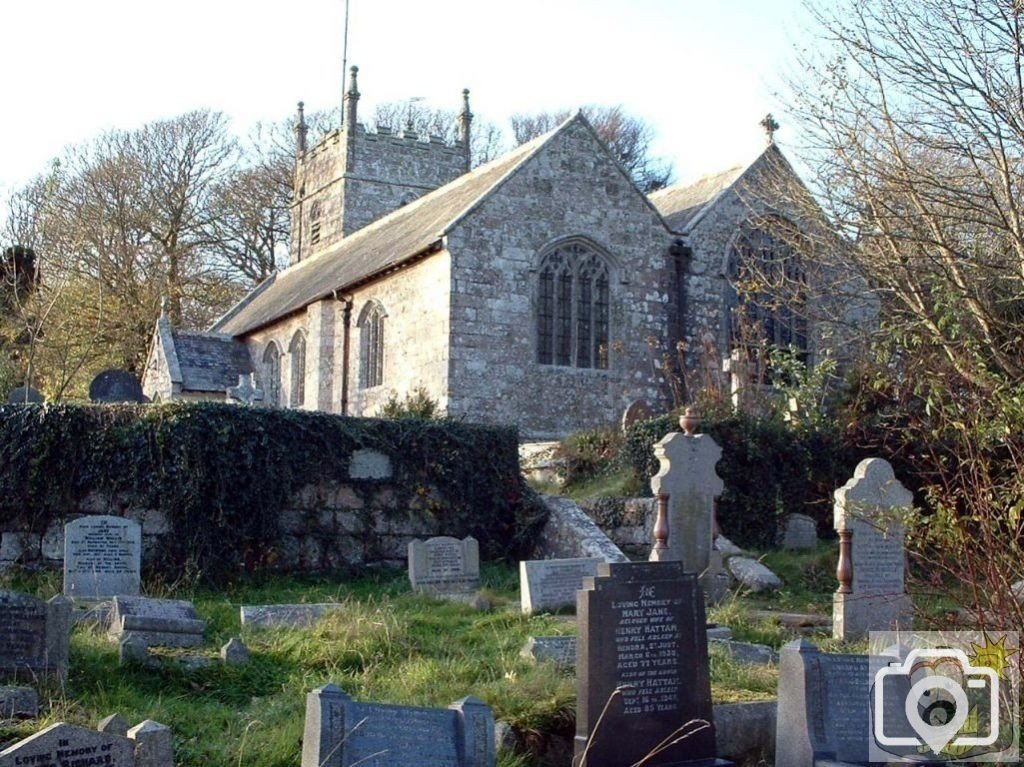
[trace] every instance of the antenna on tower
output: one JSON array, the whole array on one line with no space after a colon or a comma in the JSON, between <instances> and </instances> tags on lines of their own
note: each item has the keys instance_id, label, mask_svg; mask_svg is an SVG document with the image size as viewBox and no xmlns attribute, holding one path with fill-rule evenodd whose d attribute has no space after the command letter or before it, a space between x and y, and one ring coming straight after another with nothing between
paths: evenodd
<instances>
[{"instance_id":1,"label":"antenna on tower","mask_svg":"<svg viewBox=\"0 0 1024 767\"><path fill-rule=\"evenodd\" d=\"M344 126L345 108L345 82L347 71L348 25L349 27L349 8L350 0L344 0L345 4L343 39L343 57L341 87L342 96L341 105L341 113L339 123L340 126Z\"/></svg>"}]
</instances>

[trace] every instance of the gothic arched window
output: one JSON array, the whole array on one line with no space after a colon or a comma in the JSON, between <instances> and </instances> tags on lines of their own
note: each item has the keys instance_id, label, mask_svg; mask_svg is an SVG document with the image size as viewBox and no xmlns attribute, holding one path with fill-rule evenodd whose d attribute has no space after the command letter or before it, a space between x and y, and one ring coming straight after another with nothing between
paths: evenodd
<instances>
[{"instance_id":1,"label":"gothic arched window","mask_svg":"<svg viewBox=\"0 0 1024 767\"><path fill-rule=\"evenodd\" d=\"M291 389L290 406L296 408L302 407L304 403L306 368L306 340L303 331L299 330L294 334L289 347L289 352L291 363L290 375L291 379Z\"/></svg>"},{"instance_id":2,"label":"gothic arched window","mask_svg":"<svg viewBox=\"0 0 1024 767\"><path fill-rule=\"evenodd\" d=\"M360 332L360 370L359 379L361 388L369 388L381 385L383 381L384 335L384 319L386 314L381 304L376 301L369 301L364 307L360 314L358 325Z\"/></svg>"},{"instance_id":3,"label":"gothic arched window","mask_svg":"<svg viewBox=\"0 0 1024 767\"><path fill-rule=\"evenodd\" d=\"M744 228L736 239L729 253L726 303L729 313L729 349L793 348L802 359L806 359L809 347L806 308L806 277L800 265L799 233L791 223L775 216Z\"/></svg>"},{"instance_id":4,"label":"gothic arched window","mask_svg":"<svg viewBox=\"0 0 1024 767\"><path fill-rule=\"evenodd\" d=\"M267 405L273 407L279 407L281 403L281 351L275 342L271 341L266 348L263 357L264 372L266 376L265 395Z\"/></svg>"},{"instance_id":5,"label":"gothic arched window","mask_svg":"<svg viewBox=\"0 0 1024 767\"><path fill-rule=\"evenodd\" d=\"M603 369L608 367L610 284L608 264L596 250L579 241L571 241L558 246L543 256L539 266L537 316L537 359L540 364Z\"/></svg>"}]
</instances>

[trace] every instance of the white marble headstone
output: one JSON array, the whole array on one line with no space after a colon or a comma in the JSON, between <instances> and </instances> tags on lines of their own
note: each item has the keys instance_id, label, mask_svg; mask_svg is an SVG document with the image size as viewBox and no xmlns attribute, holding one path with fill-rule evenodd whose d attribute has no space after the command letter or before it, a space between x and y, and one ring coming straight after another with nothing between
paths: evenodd
<instances>
[{"instance_id":1,"label":"white marble headstone","mask_svg":"<svg viewBox=\"0 0 1024 767\"><path fill-rule=\"evenodd\" d=\"M94 515L75 520L65 525L64 578L64 594L73 598L90 600L109 599L116 595L138 595L140 587L141 545L141 526L135 521L118 516Z\"/></svg>"}]
</instances>

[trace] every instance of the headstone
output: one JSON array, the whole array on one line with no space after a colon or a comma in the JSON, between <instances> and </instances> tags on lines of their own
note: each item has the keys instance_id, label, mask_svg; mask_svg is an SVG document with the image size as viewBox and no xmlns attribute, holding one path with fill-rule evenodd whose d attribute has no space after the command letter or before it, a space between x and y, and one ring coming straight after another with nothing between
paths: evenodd
<instances>
[{"instance_id":1,"label":"headstone","mask_svg":"<svg viewBox=\"0 0 1024 767\"><path fill-rule=\"evenodd\" d=\"M115 713L108 716L101 720L97 726L97 731L126 737L130 726L127 720L119 714Z\"/></svg>"},{"instance_id":2,"label":"headstone","mask_svg":"<svg viewBox=\"0 0 1024 767\"><path fill-rule=\"evenodd\" d=\"M783 529L781 539L781 547L785 550L801 550L814 549L818 546L817 524L813 518L799 513L790 513L783 519Z\"/></svg>"},{"instance_id":3,"label":"headstone","mask_svg":"<svg viewBox=\"0 0 1024 767\"><path fill-rule=\"evenodd\" d=\"M126 370L108 369L98 374L90 384L89 390L90 401L98 403L141 403L146 401L141 385L136 376Z\"/></svg>"},{"instance_id":4,"label":"headstone","mask_svg":"<svg viewBox=\"0 0 1024 767\"><path fill-rule=\"evenodd\" d=\"M729 764L716 758L704 602L696 573L688 572L682 562L600 564L598 577L588 578L578 595L577 686L577 725L574 765L580 765L585 754L585 767L619 767L640 762L649 767L692 764L704 767ZM673 741L686 731L689 735L651 755L663 742Z\"/></svg>"},{"instance_id":5,"label":"headstone","mask_svg":"<svg viewBox=\"0 0 1024 767\"><path fill-rule=\"evenodd\" d=\"M249 662L250 656L248 649L240 637L232 637L220 650L220 657L225 665L244 665Z\"/></svg>"},{"instance_id":6,"label":"headstone","mask_svg":"<svg viewBox=\"0 0 1024 767\"><path fill-rule=\"evenodd\" d=\"M551 611L570 606L576 607L576 591L582 587L583 578L596 575L598 566L603 560L596 558L575 558L520 561L521 611L528 615L546 610Z\"/></svg>"},{"instance_id":7,"label":"headstone","mask_svg":"<svg viewBox=\"0 0 1024 767\"><path fill-rule=\"evenodd\" d=\"M780 650L775 764L791 767L813 767L819 761L865 764L871 762L870 753L872 741L872 685L876 672L898 659L894 657L823 653L807 640L800 639L786 645ZM885 709L886 726L900 737L915 737L901 712L910 690L908 674L904 696L892 696Z\"/></svg>"},{"instance_id":8,"label":"headstone","mask_svg":"<svg viewBox=\"0 0 1024 767\"><path fill-rule=\"evenodd\" d=\"M724 484L714 469L722 454L721 448L706 434L693 435L674 432L667 435L654 446L655 454L660 463L660 469L650 482L654 494L668 493L668 549L660 554L660 561L681 561L685 571L700 574L717 575L720 570L721 557L717 557L712 570L712 545L715 528L715 499L722 493Z\"/></svg>"},{"instance_id":9,"label":"headstone","mask_svg":"<svg viewBox=\"0 0 1024 767\"><path fill-rule=\"evenodd\" d=\"M241 625L248 628L266 628L283 627L304 628L315 624L323 615L341 608L340 603L313 603L311 604L284 604L241 606L240 611Z\"/></svg>"},{"instance_id":10,"label":"headstone","mask_svg":"<svg viewBox=\"0 0 1024 767\"><path fill-rule=\"evenodd\" d=\"M134 742L128 738L78 726L58 722L0 752L0 767L71 767L91 765L102 765L106 767L135 767Z\"/></svg>"},{"instance_id":11,"label":"headstone","mask_svg":"<svg viewBox=\"0 0 1024 767\"><path fill-rule=\"evenodd\" d=\"M530 636L519 653L522 658L535 662L551 662L561 668L574 668L576 663L576 636Z\"/></svg>"},{"instance_id":12,"label":"headstone","mask_svg":"<svg viewBox=\"0 0 1024 767\"><path fill-rule=\"evenodd\" d=\"M25 719L36 718L39 712L38 695L34 688L23 686L0 686L0 720Z\"/></svg>"},{"instance_id":13,"label":"headstone","mask_svg":"<svg viewBox=\"0 0 1024 767\"><path fill-rule=\"evenodd\" d=\"M29 595L0 590L0 677L17 680L48 676L61 678L67 673L69 638L71 624L69 600L61 596L54 597L46 603Z\"/></svg>"},{"instance_id":14,"label":"headstone","mask_svg":"<svg viewBox=\"0 0 1024 767\"><path fill-rule=\"evenodd\" d=\"M338 686L330 684L307 694L305 726L301 767L396 767L494 767L494 717L488 706L475 698L468 697L454 703L446 709L414 707L355 702Z\"/></svg>"},{"instance_id":15,"label":"headstone","mask_svg":"<svg viewBox=\"0 0 1024 767\"><path fill-rule=\"evenodd\" d=\"M119 641L129 634L147 646L194 647L202 644L206 624L199 616L191 602L184 600L158 599L118 595L114 597L110 629L110 636Z\"/></svg>"},{"instance_id":16,"label":"headstone","mask_svg":"<svg viewBox=\"0 0 1024 767\"><path fill-rule=\"evenodd\" d=\"M30 386L21 386L11 391L8 397L8 404L36 404L44 402L44 397L38 390Z\"/></svg>"},{"instance_id":17,"label":"headstone","mask_svg":"<svg viewBox=\"0 0 1024 767\"><path fill-rule=\"evenodd\" d=\"M478 543L472 536L461 540L451 537L435 537L424 541L418 540L410 541L408 548L408 573L413 590L443 598L468 599L480 588Z\"/></svg>"},{"instance_id":18,"label":"headstone","mask_svg":"<svg viewBox=\"0 0 1024 767\"><path fill-rule=\"evenodd\" d=\"M65 525L64 581L64 594L76 599L93 600L109 599L116 595L138 595L140 586L141 540L141 526L133 520L114 516L94 515L80 518Z\"/></svg>"},{"instance_id":19,"label":"headstone","mask_svg":"<svg viewBox=\"0 0 1024 767\"><path fill-rule=\"evenodd\" d=\"M713 639L709 637L710 647L719 648L735 663L743 665L761 665L776 664L778 660L778 653L766 645L735 641L727 638L723 639Z\"/></svg>"},{"instance_id":20,"label":"headstone","mask_svg":"<svg viewBox=\"0 0 1024 767\"><path fill-rule=\"evenodd\" d=\"M626 407L621 420L621 427L622 431L626 431L633 423L644 420L650 419L653 415L651 408L645 400L639 399L632 402Z\"/></svg>"},{"instance_id":21,"label":"headstone","mask_svg":"<svg viewBox=\"0 0 1024 767\"><path fill-rule=\"evenodd\" d=\"M135 741L135 767L173 767L174 763L171 728L151 720L146 720L128 730L127 737Z\"/></svg>"},{"instance_id":22,"label":"headstone","mask_svg":"<svg viewBox=\"0 0 1024 767\"><path fill-rule=\"evenodd\" d=\"M873 458L860 461L851 480L835 492L834 525L836 531L852 531L852 591L848 593L835 592L833 600L833 635L844 641L854 640L873 630L908 629L912 622L913 605L906 591L904 571L905 559L903 515L912 506L913 496L896 478L889 463L882 459Z\"/></svg>"}]
</instances>

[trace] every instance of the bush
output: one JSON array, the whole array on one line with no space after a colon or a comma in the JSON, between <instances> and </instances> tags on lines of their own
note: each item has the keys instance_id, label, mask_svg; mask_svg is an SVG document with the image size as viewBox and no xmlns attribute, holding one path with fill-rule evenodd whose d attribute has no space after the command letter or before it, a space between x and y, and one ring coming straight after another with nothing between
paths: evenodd
<instances>
[{"instance_id":1,"label":"bush","mask_svg":"<svg viewBox=\"0 0 1024 767\"><path fill-rule=\"evenodd\" d=\"M559 453L564 462L564 485L569 486L584 480L613 473L620 465L619 457L622 441L621 430L607 427L572 434L559 444Z\"/></svg>"},{"instance_id":2,"label":"bush","mask_svg":"<svg viewBox=\"0 0 1024 767\"><path fill-rule=\"evenodd\" d=\"M403 401L398 400L397 393L392 392L389 398L381 407L378 417L390 419L406 419L413 418L417 419L434 420L441 417L440 408L437 401L433 399L425 389L421 387L406 395Z\"/></svg>"},{"instance_id":3,"label":"bush","mask_svg":"<svg viewBox=\"0 0 1024 767\"><path fill-rule=\"evenodd\" d=\"M357 419L302 411L259 409L212 403L172 403L160 405L37 405L0 407L0 529L42 532L76 508L92 491L116 498L127 508L161 510L172 528L163 536L153 566L158 573L172 575L198 571L204 580L221 581L243 570L262 570L280 537L279 514L293 495L308 484L324 481L349 482L349 460L355 449L374 449L389 456L396 474L390 482L401 510L417 498L425 514L441 517L452 534L475 536L488 560L523 556L541 515L523 485L519 471L516 429L444 421ZM371 480L352 485L367 505L380 486Z\"/></svg>"},{"instance_id":4,"label":"bush","mask_svg":"<svg viewBox=\"0 0 1024 767\"><path fill-rule=\"evenodd\" d=\"M815 519L821 532L832 531L832 493L849 478L862 455L845 444L838 429L822 424L793 426L778 418L764 418L736 413L702 423L700 431L711 436L722 449L722 458L716 469L725 486L718 507L718 522L724 534L743 547L763 548L774 545L780 518L787 513L796 512L807 514ZM626 431L623 442L623 460L632 470L639 485L649 492L649 481L659 468L653 449L655 443L670 432L679 430L678 416L672 414L632 424Z\"/></svg>"}]
</instances>

